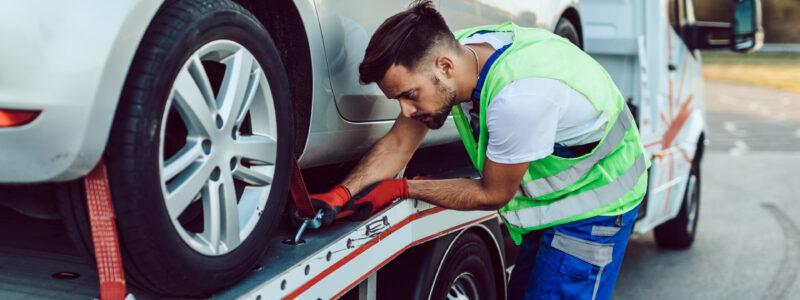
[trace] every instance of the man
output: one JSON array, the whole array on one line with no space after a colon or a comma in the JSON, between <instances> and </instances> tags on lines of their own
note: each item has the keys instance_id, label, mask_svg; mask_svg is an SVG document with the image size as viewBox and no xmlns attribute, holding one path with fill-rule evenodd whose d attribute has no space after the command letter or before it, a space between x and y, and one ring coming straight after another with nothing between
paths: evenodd
<instances>
[{"instance_id":1,"label":"man","mask_svg":"<svg viewBox=\"0 0 800 300\"><path fill-rule=\"evenodd\" d=\"M421 1L386 20L372 36L360 67L360 80L365 84L375 82L389 99L398 99L402 111L389 133L376 143L342 184L325 193L312 195L316 207L325 211L325 223L344 217L363 219L386 207L398 198L416 198L446 208L460 210L498 210L520 252L509 282L509 298L610 298L637 211L646 189L648 160L644 155L635 123L611 78L597 62L568 41L545 30L519 27L511 23L466 29L453 34L430 1ZM479 179L413 180L390 179L405 166L429 129L439 129L451 112L471 160L483 176Z\"/></svg>"}]
</instances>

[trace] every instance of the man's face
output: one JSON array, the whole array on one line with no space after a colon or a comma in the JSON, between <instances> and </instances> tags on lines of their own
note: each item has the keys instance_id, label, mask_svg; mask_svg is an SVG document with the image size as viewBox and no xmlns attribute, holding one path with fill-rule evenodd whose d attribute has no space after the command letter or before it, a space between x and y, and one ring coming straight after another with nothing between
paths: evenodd
<instances>
[{"instance_id":1,"label":"man's face","mask_svg":"<svg viewBox=\"0 0 800 300\"><path fill-rule=\"evenodd\" d=\"M443 81L432 71L413 71L401 65L393 65L387 71L383 79L378 84L386 96L392 99L397 99L400 103L402 114L407 117L412 118L423 123L430 129L438 129L442 127L450 112L451 107L457 103L456 94L453 88Z\"/></svg>"}]
</instances>

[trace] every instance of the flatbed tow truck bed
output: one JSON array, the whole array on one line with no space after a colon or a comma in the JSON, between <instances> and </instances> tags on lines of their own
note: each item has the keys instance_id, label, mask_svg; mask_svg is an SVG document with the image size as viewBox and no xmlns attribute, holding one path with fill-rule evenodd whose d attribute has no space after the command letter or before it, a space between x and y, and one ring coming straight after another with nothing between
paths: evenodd
<instances>
[{"instance_id":1,"label":"flatbed tow truck bed","mask_svg":"<svg viewBox=\"0 0 800 300\"><path fill-rule=\"evenodd\" d=\"M309 231L303 236L305 244L291 245L282 242L295 234L285 226L273 236L267 253L250 275L235 285L212 296L217 299L275 299L280 298L323 299L338 298L364 281L364 295L375 295L375 284L366 284L370 276L408 248L456 231L468 225L497 219L496 213L485 211L464 212L442 209L420 201L405 199L364 222L338 222L331 226ZM75 249L67 236L63 225L58 221L46 221L34 220L6 210L0 212L0 268L0 299L78 299L97 298L99 294L97 273L92 259ZM152 299L157 297L130 288L128 292L138 299Z\"/></svg>"}]
</instances>

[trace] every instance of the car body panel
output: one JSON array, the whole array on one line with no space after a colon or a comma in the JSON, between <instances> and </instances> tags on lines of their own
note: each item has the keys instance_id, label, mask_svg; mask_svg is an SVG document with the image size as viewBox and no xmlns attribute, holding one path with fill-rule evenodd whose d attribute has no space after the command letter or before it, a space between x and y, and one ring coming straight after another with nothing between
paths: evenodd
<instances>
[{"instance_id":1,"label":"car body panel","mask_svg":"<svg viewBox=\"0 0 800 300\"><path fill-rule=\"evenodd\" d=\"M358 67L370 37L384 19L408 6L408 1L394 0L380 3L385 6L355 1L315 0L323 46L319 48L311 46L314 65L314 90L311 126L305 150L300 159L300 167L311 167L359 157L389 130L400 111L396 101L387 99L374 84L360 85L358 81ZM487 1L439 0L438 4L444 17L453 30L484 24L499 23L509 20L501 12L523 7L529 12L520 14L521 25L534 25L552 30L561 15L567 8L577 6L577 0L546 1L546 6L537 1ZM458 137L454 123L450 117L441 129L429 131L422 145L424 147L457 141ZM310 43L316 43L314 36L309 34ZM325 67L315 62L326 59ZM485 20L485 23L464 20ZM537 11L543 17L533 17ZM326 73L318 72L327 67ZM540 7L547 9L542 14ZM322 48L328 53L319 53ZM531 20L525 23L529 15Z\"/></svg>"},{"instance_id":2,"label":"car body panel","mask_svg":"<svg viewBox=\"0 0 800 300\"><path fill-rule=\"evenodd\" d=\"M16 145L5 149L0 161L6 168L0 171L0 183L29 183L63 181L79 178L91 170L104 152L125 78L136 50L149 24L163 1L155 0L106 2L95 0L70 5L36 1L23 5L11 6L1 13L8 24L38 24L34 26L5 27L0 33L5 39L19 41L14 47L2 47L0 61L5 67L0 71L3 87L0 91L0 108L43 110L34 122L21 127L0 129L0 144ZM365 3L322 0L295 0L294 4L301 16L310 50L313 86L309 134L300 161L301 167L310 167L354 158L362 154L390 129L399 111L398 103L385 99L375 85L361 86L357 79L357 69L370 35L384 19L407 5L406 1L381 2L370 10L364 8ZM562 10L577 0L552 1L544 3L524 1L449 1L439 2L448 21L460 24L454 30L480 24L475 22L461 24L457 20L483 20L489 23L502 23L512 10L525 8L514 20L523 25L534 25L552 29ZM458 137L452 120L448 120L443 129L430 131L422 147L456 141ZM546 9L545 18L533 13L540 9ZM367 99L371 104L352 99ZM96 26L98 20L103 20L102 26ZM337 105L337 99L346 105Z\"/></svg>"},{"instance_id":3,"label":"car body panel","mask_svg":"<svg viewBox=\"0 0 800 300\"><path fill-rule=\"evenodd\" d=\"M344 119L355 122L387 120L394 120L400 112L399 105L396 101L389 101L375 84L363 85L359 84L359 76L358 67L364 56L365 50L370 38L383 20L402 10L407 6L407 2L399 0L381 1L335 0L315 0L320 20L323 24L322 30L330 80L337 109Z\"/></svg>"},{"instance_id":4,"label":"car body panel","mask_svg":"<svg viewBox=\"0 0 800 300\"><path fill-rule=\"evenodd\" d=\"M42 110L41 115L33 122L24 126L0 129L0 145L4 145L0 157L0 183L26 183L70 180L85 175L94 167L104 150L120 93L132 58L150 20L160 6L160 1L103 1L55 2L38 0L23 4L6 5L0 13L0 17L6 25L0 28L0 36L5 41L14 41L13 46L0 46L0 107L7 108ZM104 20L99 27L97 20Z\"/></svg>"},{"instance_id":5,"label":"car body panel","mask_svg":"<svg viewBox=\"0 0 800 300\"><path fill-rule=\"evenodd\" d=\"M305 168L334 163L358 157L368 150L374 142L381 138L391 128L394 119L381 121L359 122L348 121L339 114L331 84L328 58L325 52L323 34L323 28L342 26L337 14L327 13L324 2L302 1L298 0L294 2L301 16L309 43L313 77L312 105L309 132L304 151L299 159L299 166ZM422 146L434 145L456 140L457 136L454 123L450 120L442 129L430 132ZM357 79L350 84L360 86Z\"/></svg>"},{"instance_id":6,"label":"car body panel","mask_svg":"<svg viewBox=\"0 0 800 300\"><path fill-rule=\"evenodd\" d=\"M387 18L408 6L408 1L399 0L368 2L353 0L316 0L324 42L331 84L337 108L341 116L348 121L357 122L392 120L400 113L399 104L386 98L376 84L359 85L358 67L364 56L365 49L371 36L382 22ZM576 0L562 1L489 1L441 0L436 2L440 11L453 31L469 27L504 22L510 20L522 26L536 26L553 30L562 12L569 6L575 4Z\"/></svg>"}]
</instances>

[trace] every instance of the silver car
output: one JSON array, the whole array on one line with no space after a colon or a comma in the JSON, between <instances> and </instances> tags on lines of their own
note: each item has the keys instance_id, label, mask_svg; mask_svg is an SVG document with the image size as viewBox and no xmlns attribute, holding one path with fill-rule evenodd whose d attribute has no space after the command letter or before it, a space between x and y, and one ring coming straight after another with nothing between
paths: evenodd
<instances>
[{"instance_id":1,"label":"silver car","mask_svg":"<svg viewBox=\"0 0 800 300\"><path fill-rule=\"evenodd\" d=\"M33 0L4 3L0 16L0 143L0 187L20 193L1 193L0 203L32 216L52 217L54 205L70 231L90 249L83 179L102 159L107 167L129 281L140 288L161 294L201 296L231 284L245 275L266 250L267 238L283 220L292 161L296 156L304 169L349 160L362 154L389 129L400 110L396 101L387 100L375 85L359 85L357 69L371 34L384 19L408 6L408 1L316 0L312 1L202 0L51 1ZM440 0L436 2L452 29L507 21L550 29L580 45L582 33L576 0L537 1L533 0ZM423 146L442 144L459 140L451 120L443 129L430 132ZM58 201L41 196L33 191L55 186Z\"/></svg>"}]
</instances>

